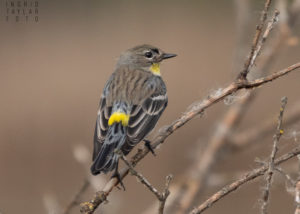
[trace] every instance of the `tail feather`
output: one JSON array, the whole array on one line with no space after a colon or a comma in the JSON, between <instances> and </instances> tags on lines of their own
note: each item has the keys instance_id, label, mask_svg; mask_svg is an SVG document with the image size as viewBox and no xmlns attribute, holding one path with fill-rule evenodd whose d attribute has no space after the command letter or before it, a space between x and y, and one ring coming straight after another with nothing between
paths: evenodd
<instances>
[{"instance_id":1,"label":"tail feather","mask_svg":"<svg viewBox=\"0 0 300 214\"><path fill-rule=\"evenodd\" d=\"M116 149L120 149L124 143L126 139L125 131L125 127L122 126L121 123L116 123L111 126L110 126L105 140L91 167L91 170L92 174L96 175L102 172L106 173L113 170L115 168L118 161L118 155L114 153Z\"/></svg>"}]
</instances>

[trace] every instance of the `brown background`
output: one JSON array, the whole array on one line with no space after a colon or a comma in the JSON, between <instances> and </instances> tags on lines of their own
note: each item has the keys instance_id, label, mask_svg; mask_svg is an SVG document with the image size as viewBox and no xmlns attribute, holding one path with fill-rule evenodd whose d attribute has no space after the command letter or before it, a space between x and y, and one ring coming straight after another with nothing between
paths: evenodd
<instances>
[{"instance_id":1,"label":"brown background","mask_svg":"<svg viewBox=\"0 0 300 214\"><path fill-rule=\"evenodd\" d=\"M177 53L178 57L163 63L162 74L168 88L169 104L156 129L172 122L193 102L202 98L211 92L225 86L234 78L242 63L236 61L237 42L236 11L233 1L208 0L198 1L79 1L40 1L39 8L39 22L21 23L5 22L2 15L0 23L0 156L0 210L4 213L46 213L45 203L57 202L60 207L64 207L71 199L87 175L88 166L84 167L74 159L73 150L76 145L83 145L92 151L92 140L98 102L103 87L113 69L120 52L138 44L149 43L160 47L165 51ZM207 110L203 119L195 119L169 137L164 145L159 148L157 158L150 155L137 167L158 189L163 186L165 175L172 173L177 178L192 160L194 148L206 143L216 127L216 122L228 106L222 102ZM299 100L300 72L294 73L257 90L261 91L239 128L243 129L254 125L277 114L281 97L285 95L289 98L288 108ZM267 158L271 147L272 136L268 136L265 144L231 156L221 161L213 173L224 173L229 179L218 185L207 188L198 199L199 203L232 179L233 174L255 168L254 158ZM133 178L129 176L124 181L128 191L114 191L111 196L115 198L107 206L106 213L140 213L154 202L154 196ZM262 181L253 183L224 199L205 213L257 213L260 206L258 199L263 185ZM275 182L272 190L271 213L292 213L294 208L293 198L285 190L285 182ZM271 71L276 71L299 61L300 47L296 46L282 48L278 57L271 66ZM264 1L251 2L250 15L251 20L244 32L247 43L245 53L249 50L251 38ZM297 144L292 138L285 138L280 143L286 147ZM93 194L93 188L84 197L88 200ZM299 35L299 23L294 35ZM300 125L293 127L299 131ZM246 54L239 57L245 60ZM77 207L73 213L79 213Z\"/></svg>"}]
</instances>

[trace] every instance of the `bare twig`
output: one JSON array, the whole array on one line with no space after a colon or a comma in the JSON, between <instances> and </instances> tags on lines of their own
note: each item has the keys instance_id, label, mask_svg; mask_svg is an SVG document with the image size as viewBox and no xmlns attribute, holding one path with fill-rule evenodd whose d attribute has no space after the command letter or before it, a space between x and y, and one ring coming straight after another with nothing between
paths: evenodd
<instances>
[{"instance_id":1,"label":"bare twig","mask_svg":"<svg viewBox=\"0 0 300 214\"><path fill-rule=\"evenodd\" d=\"M191 109L183 114L183 115L162 131L153 139L152 145L154 149L159 145L163 143L168 136L205 110L209 107L218 102L222 100L227 96L242 89L250 89L258 87L264 84L272 81L287 74L296 69L300 67L300 63L296 63L280 71L274 73L263 78L259 78L255 80L251 81L245 80L238 80L230 84L226 87L222 89L216 94L211 94L206 98L199 102L194 104L192 108L188 108ZM112 190L118 183L118 181L116 178L112 178L105 186L102 191L97 192L94 198L89 202L81 204L81 212L86 213L93 213L98 206L103 202ZM144 149L139 149L137 153L133 157L130 163L134 166L142 159L147 155L149 151L145 146ZM124 178L128 173L129 169L130 168L126 167L120 171L121 178Z\"/></svg>"},{"instance_id":2,"label":"bare twig","mask_svg":"<svg viewBox=\"0 0 300 214\"><path fill-rule=\"evenodd\" d=\"M138 180L148 188L159 200L161 196L161 195L157 189L140 173L135 170L131 164L125 157L123 154L122 156L120 156L121 158L129 168L130 173L138 178Z\"/></svg>"},{"instance_id":3,"label":"bare twig","mask_svg":"<svg viewBox=\"0 0 300 214\"><path fill-rule=\"evenodd\" d=\"M273 18L268 23L266 29L263 34L262 39L257 42L259 43L257 43L254 51L249 65L247 73L251 69L255 62L257 57L260 53L262 49L263 45L266 41L269 35L269 34L275 25L278 21L279 11L277 10L275 10Z\"/></svg>"},{"instance_id":4,"label":"bare twig","mask_svg":"<svg viewBox=\"0 0 300 214\"><path fill-rule=\"evenodd\" d=\"M289 184L294 187L296 185L296 181L294 181L292 177L288 174L281 168L279 167L275 167L275 170L281 175L282 175Z\"/></svg>"},{"instance_id":5,"label":"bare twig","mask_svg":"<svg viewBox=\"0 0 300 214\"><path fill-rule=\"evenodd\" d=\"M169 188L171 180L173 179L173 176L172 175L168 175L166 178L166 182L164 190L162 194L161 195L161 200L159 200L159 212L157 213L162 214L164 213L164 209L166 201L166 200L170 194Z\"/></svg>"},{"instance_id":6,"label":"bare twig","mask_svg":"<svg viewBox=\"0 0 300 214\"><path fill-rule=\"evenodd\" d=\"M180 193L178 193L180 190L178 185L177 185L172 184L169 188L170 193L173 193L169 195L168 199L164 205L165 206L164 209L166 213L170 213L168 209L168 205L169 207L171 203L172 204L176 203L178 199L178 195L180 195ZM140 214L153 214L157 209L157 207L156 203L151 203L151 205Z\"/></svg>"},{"instance_id":7,"label":"bare twig","mask_svg":"<svg viewBox=\"0 0 300 214\"><path fill-rule=\"evenodd\" d=\"M267 209L269 198L271 185L272 183L272 179L274 172L274 162L276 154L278 150L278 143L280 138L283 133L282 126L283 115L285 107L287 103L287 97L283 97L281 101L281 105L280 112L278 117L278 121L276 133L274 136L274 139L273 146L270 158L270 161L268 165L268 169L266 173L266 186L263 192L262 198L262 202L261 213L263 214L267 214Z\"/></svg>"},{"instance_id":8,"label":"bare twig","mask_svg":"<svg viewBox=\"0 0 300 214\"><path fill-rule=\"evenodd\" d=\"M300 67L300 63L295 63L297 64L292 65L287 68L280 71L267 76L267 77L257 79L253 81L247 81L249 82L244 85L243 83L241 87L248 89L250 88L254 88L259 86L268 82L270 82L276 79L289 73L293 70L299 67ZM241 89L240 87L239 89Z\"/></svg>"},{"instance_id":9,"label":"bare twig","mask_svg":"<svg viewBox=\"0 0 300 214\"><path fill-rule=\"evenodd\" d=\"M190 212L190 214L199 214L201 213L213 205L218 201L230 193L234 191L244 184L255 179L260 176L264 175L264 174L268 169L268 165L265 165L261 167L250 172L245 174L242 178L224 187L220 190L207 199L204 203L201 204ZM300 147L297 147L292 150L288 153L285 154L278 158L274 161L274 165L277 166L286 161L300 154Z\"/></svg>"},{"instance_id":10,"label":"bare twig","mask_svg":"<svg viewBox=\"0 0 300 214\"><path fill-rule=\"evenodd\" d=\"M82 186L78 192L77 193L72 200L65 209L63 213L65 214L69 214L71 212L72 208L80 204L80 200L82 195L86 190L89 187L90 183L88 179L84 179L84 182Z\"/></svg>"},{"instance_id":11,"label":"bare twig","mask_svg":"<svg viewBox=\"0 0 300 214\"><path fill-rule=\"evenodd\" d=\"M129 168L130 173L138 178L138 180L148 188L157 198L159 202L159 207L158 212L159 214L163 214L166 200L170 193L169 188L170 183L173 177L172 175L168 175L166 178L166 182L165 187L163 192L161 193L146 179L143 175L135 170L131 164L126 158L123 154L121 157L121 158Z\"/></svg>"},{"instance_id":12,"label":"bare twig","mask_svg":"<svg viewBox=\"0 0 300 214\"><path fill-rule=\"evenodd\" d=\"M238 78L242 80L245 80L252 66L255 62L255 60L257 56L258 55L254 53L257 53L258 43L259 43L262 32L263 29L267 18L267 13L269 8L272 1L273 0L266 0L264 7L264 8L262 11L260 19L260 23L256 26L256 31L253 39L252 46L249 56L244 65L244 69L243 70L240 74Z\"/></svg>"}]
</instances>

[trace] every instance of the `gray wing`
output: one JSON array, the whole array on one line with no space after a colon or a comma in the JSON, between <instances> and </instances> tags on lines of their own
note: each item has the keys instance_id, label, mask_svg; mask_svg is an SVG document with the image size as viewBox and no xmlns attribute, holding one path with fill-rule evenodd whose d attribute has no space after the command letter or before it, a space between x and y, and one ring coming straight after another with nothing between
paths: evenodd
<instances>
[{"instance_id":1,"label":"gray wing","mask_svg":"<svg viewBox=\"0 0 300 214\"><path fill-rule=\"evenodd\" d=\"M107 134L108 128L108 121L111 114L112 107L106 105L106 96L103 94L100 100L100 103L97 115L96 126L95 124L94 141L93 162L94 161L101 149L103 143Z\"/></svg>"},{"instance_id":2,"label":"gray wing","mask_svg":"<svg viewBox=\"0 0 300 214\"><path fill-rule=\"evenodd\" d=\"M167 105L168 101L167 95L165 91L160 91L162 92L157 92L153 94L148 98L145 99L141 105L137 105L133 106L127 129L127 133L128 139L124 145L122 149L126 155L133 147L147 136L152 130L155 126L158 120L165 109Z\"/></svg>"}]
</instances>

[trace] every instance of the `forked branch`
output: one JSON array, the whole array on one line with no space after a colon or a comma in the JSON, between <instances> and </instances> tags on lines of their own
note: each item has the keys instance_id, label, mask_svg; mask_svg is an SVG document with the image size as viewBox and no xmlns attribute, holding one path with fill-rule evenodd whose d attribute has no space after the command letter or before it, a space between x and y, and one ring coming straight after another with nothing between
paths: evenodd
<instances>
[{"instance_id":1,"label":"forked branch","mask_svg":"<svg viewBox=\"0 0 300 214\"><path fill-rule=\"evenodd\" d=\"M203 100L195 104L179 118L166 128L157 135L152 142L152 147L154 149L165 141L165 139L169 136L175 131L200 114L209 107L218 102L222 100L227 96L232 94L242 89L252 89L263 85L287 74L296 69L300 67L300 62L299 62L284 69L262 78L257 79L252 81L238 79L238 80L230 84L216 93L211 94ZM91 201L81 204L81 212L89 214L94 212L101 203L105 201L107 197L115 186L117 186L119 182L116 178L111 178L105 186L102 191L98 191ZM149 153L148 148L144 147L143 149L139 149L137 153L133 157L130 163L133 167ZM127 175L129 171L129 167L125 167L120 171L120 175L122 179Z\"/></svg>"},{"instance_id":2,"label":"forked branch","mask_svg":"<svg viewBox=\"0 0 300 214\"><path fill-rule=\"evenodd\" d=\"M265 173L268 169L268 165L266 163L265 165L259 168L245 174L238 180L224 187L219 191L214 194L210 197L203 203L191 211L190 214L199 214L215 204L218 201L230 193L236 190L244 184L248 183L248 182L253 180L260 176L264 175ZM274 161L274 165L277 166L286 161L300 154L300 147L298 147L294 149L278 158Z\"/></svg>"}]
</instances>

